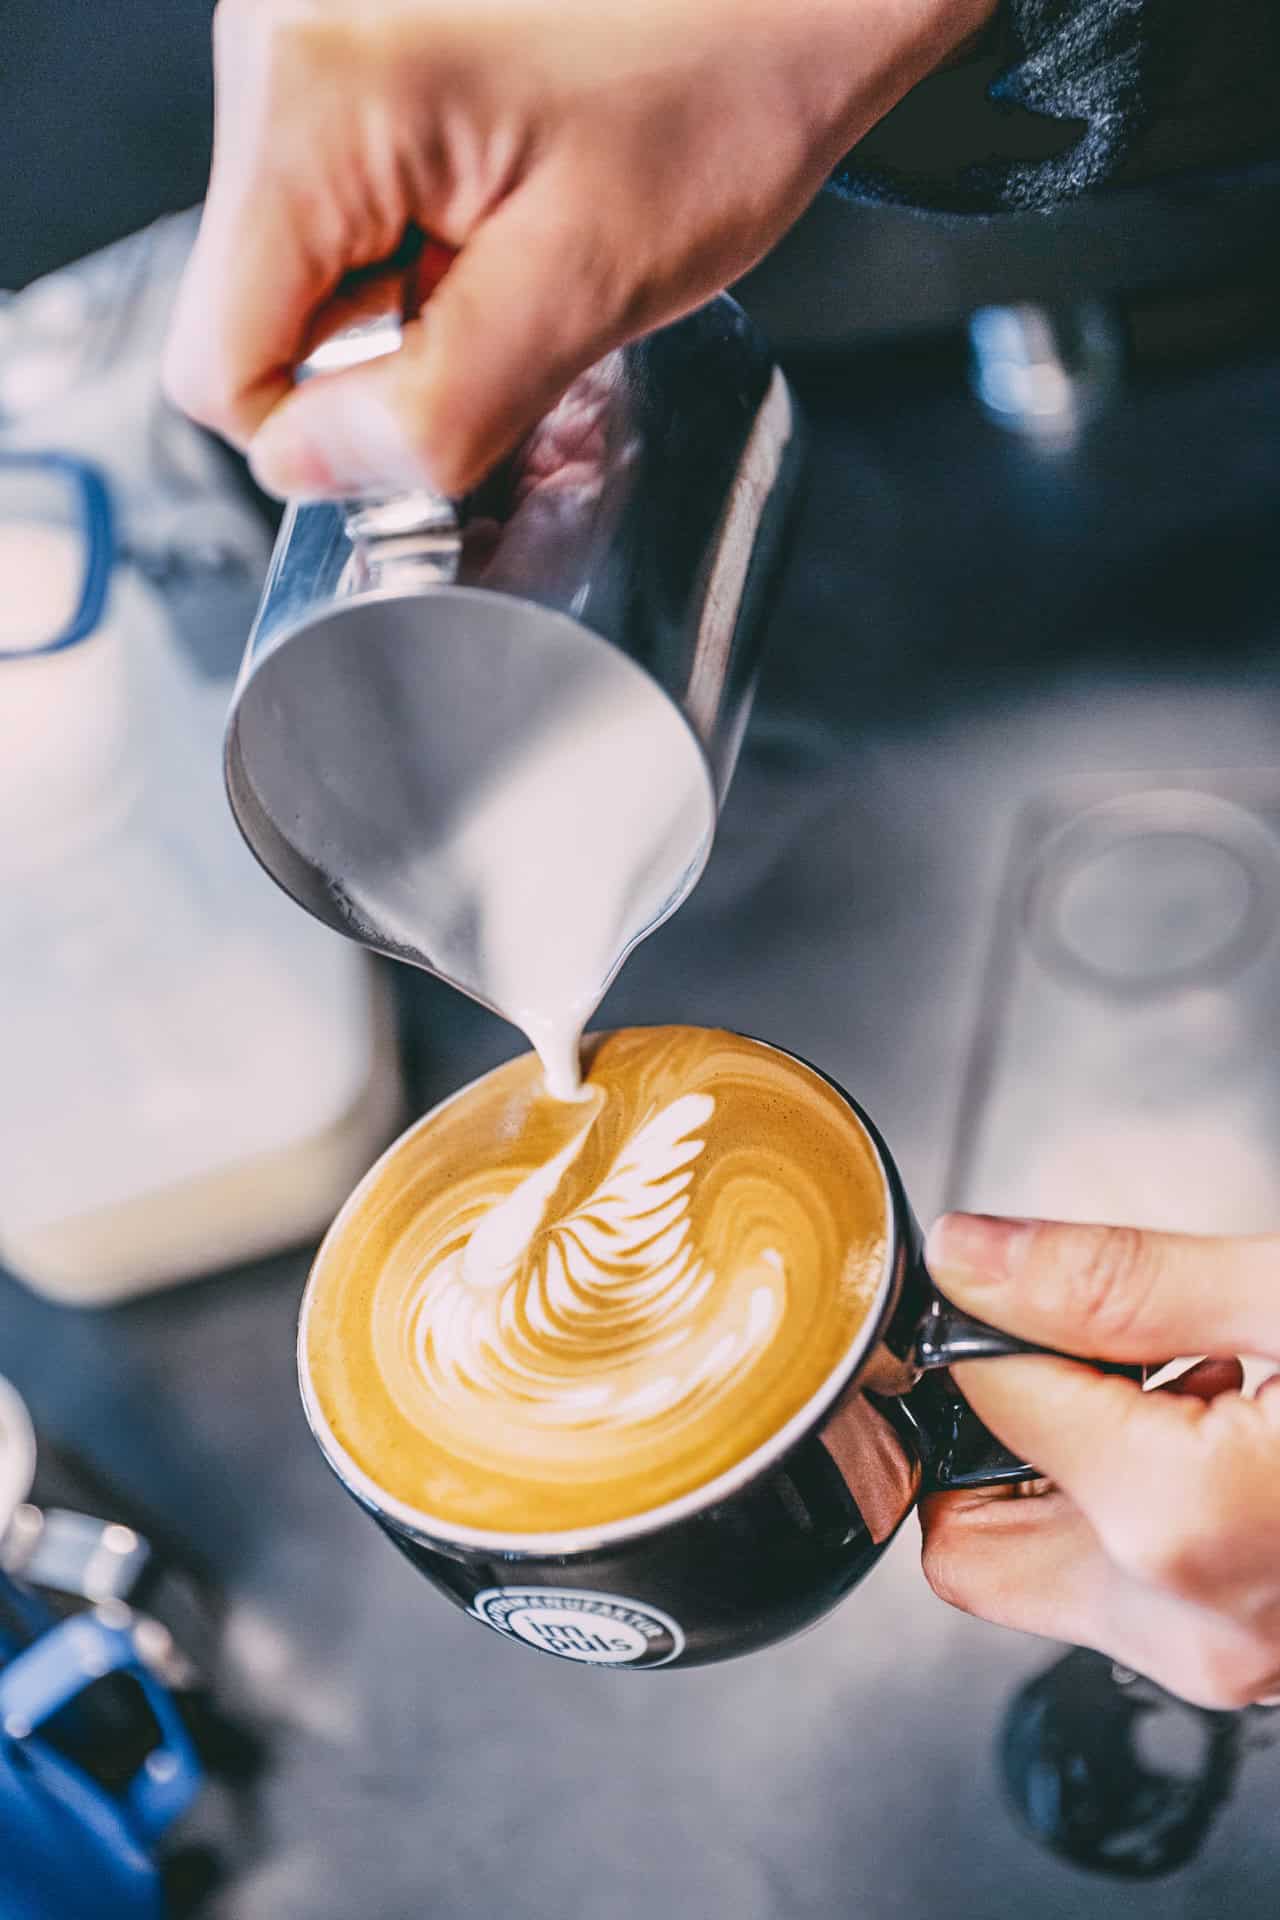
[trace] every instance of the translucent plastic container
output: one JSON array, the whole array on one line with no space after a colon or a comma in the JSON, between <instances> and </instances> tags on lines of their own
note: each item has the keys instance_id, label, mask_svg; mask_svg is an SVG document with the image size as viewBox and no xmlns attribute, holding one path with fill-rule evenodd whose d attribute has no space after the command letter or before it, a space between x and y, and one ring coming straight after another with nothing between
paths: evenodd
<instances>
[{"instance_id":1,"label":"translucent plastic container","mask_svg":"<svg viewBox=\"0 0 1280 1920\"><path fill-rule=\"evenodd\" d=\"M53 456L0 456L0 1160L0 1261L35 1288L68 1302L100 1303L259 1256L317 1235L399 1120L401 1101L387 984L361 953L300 915L258 870L237 836L221 791L220 746L227 687L199 677L172 632L163 600L114 554L108 494L92 468Z\"/></svg>"},{"instance_id":2,"label":"translucent plastic container","mask_svg":"<svg viewBox=\"0 0 1280 1920\"><path fill-rule=\"evenodd\" d=\"M1280 1228L1280 772L1260 770L1073 782L1050 792L1024 816L1010 857L947 1186L947 1203L1003 1212L1208 1233L1251 1233Z\"/></svg>"}]
</instances>

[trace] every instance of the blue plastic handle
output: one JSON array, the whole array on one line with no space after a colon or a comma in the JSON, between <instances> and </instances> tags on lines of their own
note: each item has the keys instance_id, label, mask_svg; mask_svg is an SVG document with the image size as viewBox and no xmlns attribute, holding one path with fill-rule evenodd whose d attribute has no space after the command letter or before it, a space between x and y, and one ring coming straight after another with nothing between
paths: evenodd
<instances>
[{"instance_id":1,"label":"blue plastic handle","mask_svg":"<svg viewBox=\"0 0 1280 1920\"><path fill-rule=\"evenodd\" d=\"M30 472L56 476L64 484L85 548L85 571L77 606L64 630L30 650L36 653L52 652L75 645L96 630L103 616L111 573L116 559L115 526L108 483L102 469L76 456L57 452L0 451L0 475Z\"/></svg>"},{"instance_id":2,"label":"blue plastic handle","mask_svg":"<svg viewBox=\"0 0 1280 1920\"><path fill-rule=\"evenodd\" d=\"M121 1796L131 1828L141 1846L150 1846L192 1802L202 1783L202 1772L194 1747L173 1701L138 1655L131 1621L120 1625L88 1612L60 1622L0 1672L0 1732L12 1740L24 1741L92 1684L111 1673L127 1673L138 1683L160 1730L161 1739Z\"/></svg>"}]
</instances>

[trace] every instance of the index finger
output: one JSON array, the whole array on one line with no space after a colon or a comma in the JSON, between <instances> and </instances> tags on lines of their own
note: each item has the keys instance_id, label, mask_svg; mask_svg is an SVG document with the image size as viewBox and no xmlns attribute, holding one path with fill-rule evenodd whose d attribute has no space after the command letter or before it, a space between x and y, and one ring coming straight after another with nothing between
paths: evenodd
<instances>
[{"instance_id":1,"label":"index finger","mask_svg":"<svg viewBox=\"0 0 1280 1920\"><path fill-rule=\"evenodd\" d=\"M174 307L163 378L172 400L197 419L243 447L289 386L311 319L355 260L347 259L343 183L327 176L344 162L332 150L336 141L312 138L315 112L323 109L316 76L304 70L294 48L287 98L282 98L282 62L263 42L271 27L267 9L257 16L247 8L225 15L220 7L215 18L215 128L210 181L196 241Z\"/></svg>"},{"instance_id":2,"label":"index finger","mask_svg":"<svg viewBox=\"0 0 1280 1920\"><path fill-rule=\"evenodd\" d=\"M1271 1563L1280 1512L1280 1400L1270 1407L1229 1394L1216 1400L1147 1391L1128 1379L1047 1355L968 1363L953 1370L966 1399L999 1439L1055 1482L1085 1515L1114 1559L1133 1573L1164 1586L1220 1585L1251 1573L1259 1553Z\"/></svg>"},{"instance_id":3,"label":"index finger","mask_svg":"<svg viewBox=\"0 0 1280 1920\"><path fill-rule=\"evenodd\" d=\"M188 414L243 448L292 384L292 370L311 318L333 284L297 246L283 208L259 207L250 222L241 224L236 210L211 197L179 291L165 356L164 386L171 399Z\"/></svg>"},{"instance_id":4,"label":"index finger","mask_svg":"<svg viewBox=\"0 0 1280 1920\"><path fill-rule=\"evenodd\" d=\"M1178 1354L1229 1355L1259 1353L1280 1357L1280 1243L1273 1237L1203 1237L1116 1227L951 1214L938 1221L929 1235L927 1261L941 1288L956 1305L1030 1342L1083 1357L1147 1363Z\"/></svg>"}]
</instances>

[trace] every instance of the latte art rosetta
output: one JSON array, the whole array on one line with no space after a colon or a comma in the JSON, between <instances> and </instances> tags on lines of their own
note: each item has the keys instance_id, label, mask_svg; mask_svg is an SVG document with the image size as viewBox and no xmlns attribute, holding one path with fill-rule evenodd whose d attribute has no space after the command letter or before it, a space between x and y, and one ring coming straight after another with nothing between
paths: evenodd
<instances>
[{"instance_id":1,"label":"latte art rosetta","mask_svg":"<svg viewBox=\"0 0 1280 1920\"><path fill-rule=\"evenodd\" d=\"M531 1427L584 1431L637 1425L694 1411L751 1365L781 1320L786 1286L783 1256L776 1247L754 1245L751 1229L728 1234L728 1271L719 1275L694 1244L689 1190L716 1102L709 1093L679 1096L626 1138L600 1182L578 1194L571 1177L591 1131L591 1122L544 1168L530 1175L480 1221L464 1248L453 1248L424 1273L407 1304L412 1363L441 1405L496 1400Z\"/></svg>"},{"instance_id":2,"label":"latte art rosetta","mask_svg":"<svg viewBox=\"0 0 1280 1920\"><path fill-rule=\"evenodd\" d=\"M729 1034L669 1028L620 1032L592 1044L583 1096L572 1103L549 1098L532 1055L503 1067L427 1117L374 1172L321 1253L308 1302L304 1335L314 1392L337 1443L380 1488L439 1523L523 1534L571 1530L648 1511L706 1483L759 1446L809 1402L844 1354L875 1297L883 1269L886 1209L879 1161L855 1114L820 1077L776 1051Z\"/></svg>"}]
</instances>

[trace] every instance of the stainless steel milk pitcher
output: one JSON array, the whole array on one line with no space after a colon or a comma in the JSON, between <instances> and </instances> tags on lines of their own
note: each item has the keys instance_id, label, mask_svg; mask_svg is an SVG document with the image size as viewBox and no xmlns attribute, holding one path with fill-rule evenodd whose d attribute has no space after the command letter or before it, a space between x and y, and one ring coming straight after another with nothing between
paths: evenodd
<instances>
[{"instance_id":1,"label":"stainless steel milk pitcher","mask_svg":"<svg viewBox=\"0 0 1280 1920\"><path fill-rule=\"evenodd\" d=\"M724 296L686 318L611 355L587 372L496 474L463 502L417 493L287 508L231 708L224 759L231 806L249 845L272 878L319 919L373 948L429 967L482 999L465 961L465 902L429 888L428 925L389 903L410 891L432 848L467 811L473 795L588 670L638 675L670 702L706 772L707 832L636 941L687 895L702 867L747 718L769 590L776 573L799 465L798 421L786 382L750 319ZM399 323L380 318L327 341L303 371L322 372L396 347Z\"/></svg>"}]
</instances>

